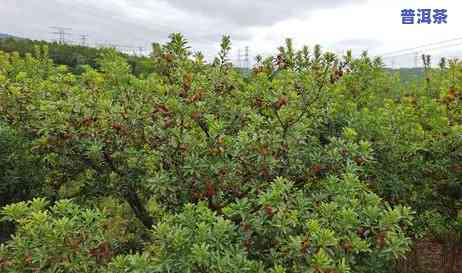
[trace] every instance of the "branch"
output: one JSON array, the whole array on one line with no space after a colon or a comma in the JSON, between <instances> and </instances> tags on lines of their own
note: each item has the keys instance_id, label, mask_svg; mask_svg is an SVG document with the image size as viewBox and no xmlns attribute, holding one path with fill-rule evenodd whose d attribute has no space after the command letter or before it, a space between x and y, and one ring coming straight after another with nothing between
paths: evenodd
<instances>
[{"instance_id":1,"label":"branch","mask_svg":"<svg viewBox=\"0 0 462 273\"><path fill-rule=\"evenodd\" d=\"M154 219L149 214L147 210L139 197L138 193L137 193L135 187L131 186L128 180L128 173L118 170L109 155L105 150L103 153L105 162L106 162L112 171L116 173L124 179L124 183L121 188L121 191L124 198L128 203L132 209L135 215L143 224L146 228L150 229L154 224Z\"/></svg>"}]
</instances>

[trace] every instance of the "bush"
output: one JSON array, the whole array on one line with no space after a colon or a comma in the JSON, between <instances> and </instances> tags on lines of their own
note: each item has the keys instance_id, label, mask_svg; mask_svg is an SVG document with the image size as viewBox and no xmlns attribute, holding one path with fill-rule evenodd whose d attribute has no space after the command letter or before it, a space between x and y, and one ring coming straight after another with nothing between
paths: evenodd
<instances>
[{"instance_id":1,"label":"bush","mask_svg":"<svg viewBox=\"0 0 462 273\"><path fill-rule=\"evenodd\" d=\"M0 122L0 150L2 151L0 154L0 208L8 204L30 199L33 197L44 193L43 186L43 177L37 157L30 153L30 141L24 137L19 135L14 129Z\"/></svg>"},{"instance_id":2,"label":"bush","mask_svg":"<svg viewBox=\"0 0 462 273\"><path fill-rule=\"evenodd\" d=\"M279 178L272 184L270 189L253 200L243 200L231 206L225 212L240 222L240 229L250 256L262 261L275 269L279 267L291 272L387 272L390 262L406 253L410 243L402 227L408 228L412 219L410 209L403 207L391 208L383 205L379 197L368 191L355 175L347 172L342 178L330 177L319 183L308 184L301 190L296 188L292 182Z\"/></svg>"},{"instance_id":3,"label":"bush","mask_svg":"<svg viewBox=\"0 0 462 273\"><path fill-rule=\"evenodd\" d=\"M3 219L16 223L17 227L16 233L7 244L0 247L0 269L5 272L96 272L105 263L111 259L111 242L105 231L105 216L98 211L86 209L82 209L68 201L64 200L59 201L53 206L48 208L48 202L43 199L35 199L31 201L18 203L4 207L2 211Z\"/></svg>"},{"instance_id":4,"label":"bush","mask_svg":"<svg viewBox=\"0 0 462 273\"><path fill-rule=\"evenodd\" d=\"M428 233L446 242L460 242L461 151L460 147L462 68L457 62L438 69L425 68L425 80L416 84L402 83L398 77L385 70L380 59L371 59L366 53L354 59L349 51L344 57L321 51L321 47L294 49L290 38L274 58L260 59L250 73L243 75L229 63L230 38L224 36L217 59L208 65L201 53L191 51L185 38L176 32L165 45L154 44L152 56L146 65L153 72L142 77L135 76L126 57L110 50L101 54L96 67L82 66L82 74L74 75L67 67L54 65L46 48L37 48L33 54L0 53L0 117L6 138L0 142L8 152L0 158L13 168L4 168L6 195L14 197L8 203L37 196L50 198L51 209L40 208L31 214L16 215L17 234L3 248L12 253L25 241L38 247L33 260L46 265L58 254L49 249L56 247L69 251L62 242L35 236L35 229L51 236L54 232L36 227L27 230L23 223L48 219L52 228L64 220L71 221L69 233L86 228L79 224L87 213L99 215L90 228L96 237L84 242L86 250L69 254L73 261L70 265L61 260L54 264L61 270L125 271L216 272L385 272L391 270L396 259L403 256L410 247L410 241ZM97 262L90 253L110 245L115 258ZM18 185L12 177L32 186L30 193L16 199L13 194ZM19 258L6 260L9 267L27 266L28 253ZM28 212L39 201L7 206L5 212L17 207ZM55 206L77 207L71 216L58 214ZM101 228L105 221L111 223L106 233ZM31 170L21 174L15 168ZM417 211L414 219L410 210Z\"/></svg>"}]
</instances>

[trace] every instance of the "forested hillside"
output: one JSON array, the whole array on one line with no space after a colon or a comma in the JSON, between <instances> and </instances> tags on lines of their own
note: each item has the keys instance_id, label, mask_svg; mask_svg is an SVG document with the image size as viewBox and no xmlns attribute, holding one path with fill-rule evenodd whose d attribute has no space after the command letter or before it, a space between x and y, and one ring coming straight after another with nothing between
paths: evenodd
<instances>
[{"instance_id":1,"label":"forested hillside","mask_svg":"<svg viewBox=\"0 0 462 273\"><path fill-rule=\"evenodd\" d=\"M10 37L0 38L0 50L8 53L17 52L24 57L27 53L31 54L35 54L36 48L41 48L45 46L48 48L48 56L55 64L68 66L71 72L75 74L81 74L84 70L85 64L93 68L97 68L98 64L97 60L99 56L110 49L101 49L90 47L56 43L52 43L44 41L38 41L27 39L22 39L10 36ZM147 57L128 55L120 53L127 61L130 64L131 72L138 76L144 73L152 73L152 68L151 64Z\"/></svg>"},{"instance_id":2,"label":"forested hillside","mask_svg":"<svg viewBox=\"0 0 462 273\"><path fill-rule=\"evenodd\" d=\"M452 61L435 70L426 65L421 78L404 83L397 74L387 72L380 59L372 59L366 54L354 59L350 52L344 56L322 51L321 47L294 49L289 38L276 56L259 60L248 76L233 68L230 59L231 40L225 35L215 61L207 63L201 54L191 50L182 34L172 34L167 44L154 44L152 56L141 60L148 68L137 74L131 58L114 51L5 40L0 44L0 174L1 234L9 239L0 246L0 272L145 272L302 273L392 273L407 267L417 272L428 272L433 267L417 263L415 244L425 239L443 246L441 272L458 272L462 241L462 64Z\"/></svg>"}]
</instances>

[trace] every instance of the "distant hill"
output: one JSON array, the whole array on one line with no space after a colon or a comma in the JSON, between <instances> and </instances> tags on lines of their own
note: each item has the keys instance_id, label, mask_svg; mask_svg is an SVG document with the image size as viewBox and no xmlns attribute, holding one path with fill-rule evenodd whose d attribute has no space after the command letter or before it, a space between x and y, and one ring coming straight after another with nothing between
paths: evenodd
<instances>
[{"instance_id":1,"label":"distant hill","mask_svg":"<svg viewBox=\"0 0 462 273\"><path fill-rule=\"evenodd\" d=\"M108 51L108 49L102 49L73 45L45 42L47 41L38 41L16 37L16 36L5 34L1 34L4 36L0 36L0 51L7 52L7 53L16 52L23 56L29 53L33 55L36 50L36 46L41 47L47 46L48 50L48 56L56 64L63 65L67 65L73 73L78 74L83 73L85 64L97 69L99 66L98 60L102 54ZM153 68L153 64L148 57L142 56L132 56L121 53L121 55L125 57L130 65L134 74L138 75L151 73Z\"/></svg>"},{"instance_id":2,"label":"distant hill","mask_svg":"<svg viewBox=\"0 0 462 273\"><path fill-rule=\"evenodd\" d=\"M5 33L0 33L0 39L6 39L10 38L19 40L21 39L25 39L21 37L20 37Z\"/></svg>"},{"instance_id":3,"label":"distant hill","mask_svg":"<svg viewBox=\"0 0 462 273\"><path fill-rule=\"evenodd\" d=\"M401 81L406 82L412 81L423 77L424 75L424 69L422 68L401 68L397 69L388 69L390 72L395 73L395 72L399 73L399 74Z\"/></svg>"},{"instance_id":4,"label":"distant hill","mask_svg":"<svg viewBox=\"0 0 462 273\"><path fill-rule=\"evenodd\" d=\"M8 34L2 33L0 33L0 38L9 38L14 36Z\"/></svg>"}]
</instances>

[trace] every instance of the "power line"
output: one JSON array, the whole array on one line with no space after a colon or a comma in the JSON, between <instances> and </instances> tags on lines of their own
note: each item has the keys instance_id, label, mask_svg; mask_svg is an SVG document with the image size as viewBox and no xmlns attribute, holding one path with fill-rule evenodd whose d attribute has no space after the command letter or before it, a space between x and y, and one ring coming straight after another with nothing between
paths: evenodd
<instances>
[{"instance_id":1,"label":"power line","mask_svg":"<svg viewBox=\"0 0 462 273\"><path fill-rule=\"evenodd\" d=\"M394 55L398 53L404 52L411 51L415 52L415 50L431 46L436 45L452 42L460 40L462 40L462 37L458 37L460 38L455 38L453 39L436 42L423 45L411 48L403 49L395 51L389 52L382 54L378 54L378 56L382 56L383 57L389 55ZM400 56L399 54L398 56Z\"/></svg>"},{"instance_id":2,"label":"power line","mask_svg":"<svg viewBox=\"0 0 462 273\"><path fill-rule=\"evenodd\" d=\"M437 49L448 48L462 45L462 42L454 44L453 44L436 47L428 48L420 51L432 51ZM388 59L398 57L411 55L416 53L416 51L412 52L397 55L389 56L382 57L382 59Z\"/></svg>"},{"instance_id":3,"label":"power line","mask_svg":"<svg viewBox=\"0 0 462 273\"><path fill-rule=\"evenodd\" d=\"M123 53L135 55L143 56L146 51L146 48L142 46L134 46L117 44L109 43L96 43L95 46L97 48L110 48L114 49Z\"/></svg>"}]
</instances>

